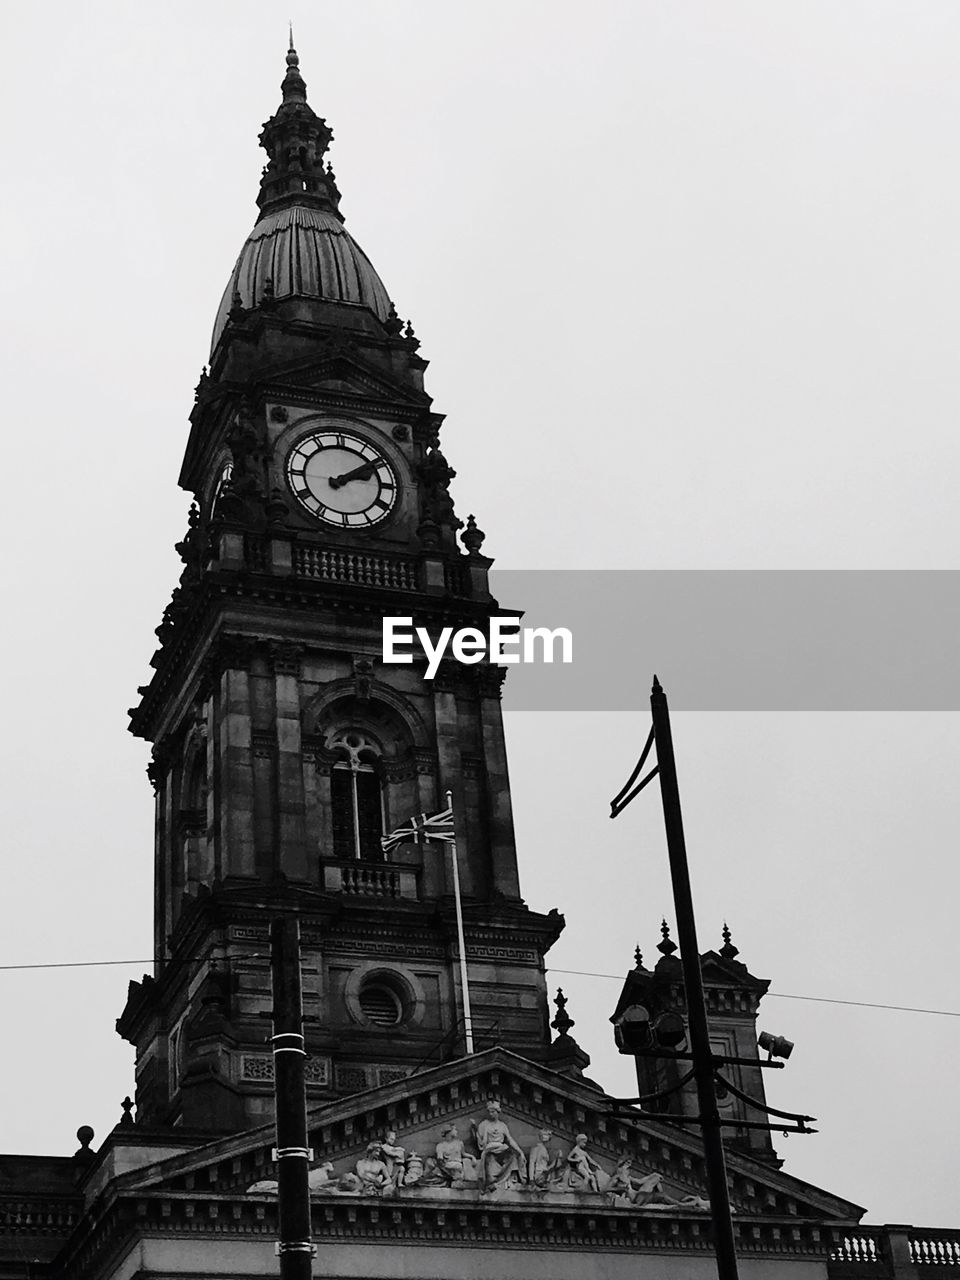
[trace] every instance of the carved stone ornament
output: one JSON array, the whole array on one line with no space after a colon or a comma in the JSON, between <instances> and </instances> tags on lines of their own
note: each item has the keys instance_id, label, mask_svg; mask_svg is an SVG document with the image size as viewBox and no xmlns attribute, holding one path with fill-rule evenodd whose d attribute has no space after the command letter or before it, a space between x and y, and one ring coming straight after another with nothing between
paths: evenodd
<instances>
[{"instance_id":1,"label":"carved stone ornament","mask_svg":"<svg viewBox=\"0 0 960 1280\"><path fill-rule=\"evenodd\" d=\"M255 419L253 406L244 403L227 437L227 443L231 453L232 469L229 481L221 492L217 506L217 516L228 523L255 528L262 528L266 520L265 506L267 495L265 446Z\"/></svg>"},{"instance_id":2,"label":"carved stone ornament","mask_svg":"<svg viewBox=\"0 0 960 1280\"><path fill-rule=\"evenodd\" d=\"M275 674L281 674L299 676L301 671L301 663L303 652L303 647L289 642L274 641L269 643L268 648L269 657Z\"/></svg>"},{"instance_id":3,"label":"carved stone ornament","mask_svg":"<svg viewBox=\"0 0 960 1280\"><path fill-rule=\"evenodd\" d=\"M361 702L369 700L374 676L374 667L373 662L370 658L363 655L353 655L352 659L355 697Z\"/></svg>"},{"instance_id":4,"label":"carved stone ornament","mask_svg":"<svg viewBox=\"0 0 960 1280\"><path fill-rule=\"evenodd\" d=\"M474 675L481 697L502 699L503 687L507 674L507 667L484 662L473 668Z\"/></svg>"},{"instance_id":5,"label":"carved stone ornament","mask_svg":"<svg viewBox=\"0 0 960 1280\"><path fill-rule=\"evenodd\" d=\"M429 451L417 470L421 485L421 508L423 515L422 526L448 526L454 529L460 528L462 524L455 515L453 501L449 493L449 485L457 473L448 463L440 448L435 446Z\"/></svg>"},{"instance_id":6,"label":"carved stone ornament","mask_svg":"<svg viewBox=\"0 0 960 1280\"><path fill-rule=\"evenodd\" d=\"M289 413L285 406L279 405L273 405L270 411L270 420L276 423L283 424L287 422L289 417Z\"/></svg>"},{"instance_id":7,"label":"carved stone ornament","mask_svg":"<svg viewBox=\"0 0 960 1280\"><path fill-rule=\"evenodd\" d=\"M464 1124L447 1120L434 1129L404 1133L388 1127L359 1154L332 1161L319 1154L309 1174L311 1196L378 1196L429 1200L496 1201L516 1204L569 1206L588 1205L633 1208L646 1213L667 1212L709 1213L709 1202L700 1196L673 1194L659 1172L634 1173L632 1155L603 1159L591 1152L589 1138L583 1132L565 1140L546 1127L534 1129L525 1121L505 1120L500 1101L489 1099L483 1115ZM276 1179L261 1179L247 1188L247 1193L277 1195Z\"/></svg>"},{"instance_id":8,"label":"carved stone ornament","mask_svg":"<svg viewBox=\"0 0 960 1280\"><path fill-rule=\"evenodd\" d=\"M462 687L464 680L463 676L464 668L453 659L445 658L440 662L432 683L434 693L453 693Z\"/></svg>"},{"instance_id":9,"label":"carved stone ornament","mask_svg":"<svg viewBox=\"0 0 960 1280\"><path fill-rule=\"evenodd\" d=\"M216 646L210 657L211 668L219 676L229 670L250 671L255 653L255 642L247 637L227 635L221 635L218 639Z\"/></svg>"}]
</instances>

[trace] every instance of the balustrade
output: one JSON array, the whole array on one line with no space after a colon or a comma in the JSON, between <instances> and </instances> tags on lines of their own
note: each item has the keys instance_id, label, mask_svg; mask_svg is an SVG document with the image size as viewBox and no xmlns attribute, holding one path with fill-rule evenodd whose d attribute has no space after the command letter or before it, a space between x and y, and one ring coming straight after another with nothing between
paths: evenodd
<instances>
[{"instance_id":1,"label":"balustrade","mask_svg":"<svg viewBox=\"0 0 960 1280\"><path fill-rule=\"evenodd\" d=\"M880 1280L898 1280L916 1276L918 1269L945 1267L960 1269L960 1230L893 1226L864 1227L841 1237L831 1248L828 1273L835 1280L875 1275Z\"/></svg>"},{"instance_id":2,"label":"balustrade","mask_svg":"<svg viewBox=\"0 0 960 1280\"><path fill-rule=\"evenodd\" d=\"M417 869L409 866L350 860L352 861L323 862L323 883L325 891L358 897L418 899Z\"/></svg>"},{"instance_id":3,"label":"balustrade","mask_svg":"<svg viewBox=\"0 0 960 1280\"><path fill-rule=\"evenodd\" d=\"M401 590L415 590L417 586L417 570L415 560L337 551L318 547L295 545L293 560L294 573L327 581Z\"/></svg>"}]
</instances>

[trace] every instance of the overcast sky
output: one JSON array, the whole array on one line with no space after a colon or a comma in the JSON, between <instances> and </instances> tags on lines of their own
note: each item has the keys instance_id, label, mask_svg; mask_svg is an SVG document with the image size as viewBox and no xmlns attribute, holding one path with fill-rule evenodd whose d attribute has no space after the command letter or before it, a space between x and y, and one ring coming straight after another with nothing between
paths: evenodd
<instances>
[{"instance_id":1,"label":"overcast sky","mask_svg":"<svg viewBox=\"0 0 960 1280\"><path fill-rule=\"evenodd\" d=\"M540 2L293 4L308 98L336 131L332 155L348 224L421 339L461 514L474 510L501 568L956 569L960 300L960 7L952 3ZM151 956L152 808L144 745L124 732L178 568L188 498L176 486L192 398L223 287L256 213L259 126L278 106L289 3L64 4L3 6L4 244L5 536L2 965L131 959L131 968L0 971L7 1039L0 1150L71 1153L80 1123L106 1134L133 1086L132 1051L112 1031L129 981ZM777 1140L788 1171L866 1206L870 1220L959 1226L960 1018L784 998L789 995L960 1012L957 928L960 716L879 712L856 714L682 713L673 726L702 946L718 945L724 916L751 971L774 982L760 1025L797 1042L789 1067L769 1083L773 1104L819 1116L820 1136ZM647 733L644 715L512 712L507 724L524 893L531 907L564 909L569 927L550 957L597 1079L614 1094L631 1091L632 1066L614 1053L607 1022L619 983L559 971L623 974L638 943L653 958L661 915L673 919L658 799L652 789L613 825L605 816ZM650 684L625 657L624 688ZM670 693L670 653L656 659Z\"/></svg>"}]
</instances>

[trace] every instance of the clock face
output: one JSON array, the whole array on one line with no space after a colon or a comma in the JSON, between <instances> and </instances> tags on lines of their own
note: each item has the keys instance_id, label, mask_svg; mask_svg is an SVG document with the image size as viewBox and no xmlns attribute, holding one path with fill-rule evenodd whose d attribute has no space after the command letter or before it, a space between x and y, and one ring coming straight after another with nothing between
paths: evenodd
<instances>
[{"instance_id":1,"label":"clock face","mask_svg":"<svg viewBox=\"0 0 960 1280\"><path fill-rule=\"evenodd\" d=\"M397 495L397 481L392 467L379 450L363 438L344 432L328 431L309 436L299 442L290 454L287 465L287 476L292 492L309 512L326 523L341 528L368 527L384 519L393 508Z\"/></svg>"}]
</instances>

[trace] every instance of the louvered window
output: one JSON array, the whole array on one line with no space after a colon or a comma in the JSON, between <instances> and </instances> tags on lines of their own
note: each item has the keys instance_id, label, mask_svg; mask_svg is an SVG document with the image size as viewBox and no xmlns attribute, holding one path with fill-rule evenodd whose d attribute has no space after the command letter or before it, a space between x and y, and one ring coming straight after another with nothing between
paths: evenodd
<instances>
[{"instance_id":1,"label":"louvered window","mask_svg":"<svg viewBox=\"0 0 960 1280\"><path fill-rule=\"evenodd\" d=\"M402 1004L397 994L387 985L378 982L365 985L360 992L359 999L360 1008L366 1017L376 1025L385 1027L398 1025L402 1016Z\"/></svg>"}]
</instances>

